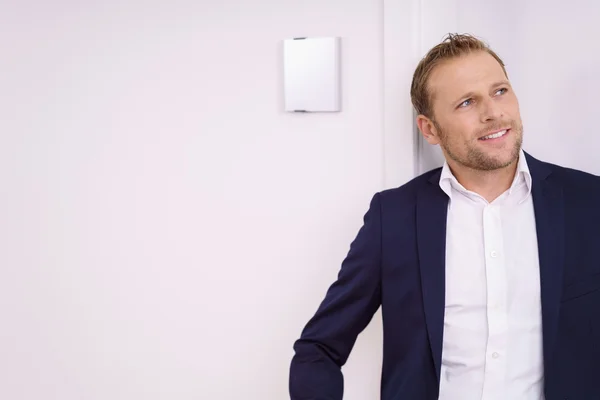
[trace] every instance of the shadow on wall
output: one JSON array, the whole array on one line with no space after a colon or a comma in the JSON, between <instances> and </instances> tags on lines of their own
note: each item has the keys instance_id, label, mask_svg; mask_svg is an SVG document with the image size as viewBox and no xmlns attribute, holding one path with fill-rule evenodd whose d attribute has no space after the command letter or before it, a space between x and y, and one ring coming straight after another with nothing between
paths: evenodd
<instances>
[{"instance_id":1,"label":"shadow on wall","mask_svg":"<svg viewBox=\"0 0 600 400\"><path fill-rule=\"evenodd\" d=\"M439 145L432 145L427 142L417 128L415 134L418 135L417 144L418 142L417 151L417 174L419 175L442 166L445 160L443 154Z\"/></svg>"}]
</instances>

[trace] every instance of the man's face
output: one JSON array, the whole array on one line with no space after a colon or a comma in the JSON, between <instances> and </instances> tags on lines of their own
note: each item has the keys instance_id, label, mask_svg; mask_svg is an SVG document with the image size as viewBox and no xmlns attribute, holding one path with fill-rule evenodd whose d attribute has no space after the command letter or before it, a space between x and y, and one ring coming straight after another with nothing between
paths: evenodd
<instances>
[{"instance_id":1,"label":"man's face","mask_svg":"<svg viewBox=\"0 0 600 400\"><path fill-rule=\"evenodd\" d=\"M523 130L517 98L500 64L487 52L481 51L447 61L435 68L430 77L428 85L431 96L433 119L419 117L419 126L430 144L440 144L446 158L451 166L459 165L481 171L491 171L509 166L518 159L522 141Z\"/></svg>"}]
</instances>

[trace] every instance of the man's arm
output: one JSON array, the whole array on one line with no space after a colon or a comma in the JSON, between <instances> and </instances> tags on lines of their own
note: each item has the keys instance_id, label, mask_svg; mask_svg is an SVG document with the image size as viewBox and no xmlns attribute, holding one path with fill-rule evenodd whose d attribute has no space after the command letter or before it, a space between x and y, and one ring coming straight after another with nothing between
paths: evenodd
<instances>
[{"instance_id":1,"label":"man's arm","mask_svg":"<svg viewBox=\"0 0 600 400\"><path fill-rule=\"evenodd\" d=\"M346 362L358 335L369 323L380 304L381 224L380 194L376 194L371 202L370 208L364 218L364 223L352 245L335 282L331 286L316 313L303 330L301 337L294 345L295 355L291 362L289 387L292 400L343 400L343 377L341 368Z\"/></svg>"}]
</instances>

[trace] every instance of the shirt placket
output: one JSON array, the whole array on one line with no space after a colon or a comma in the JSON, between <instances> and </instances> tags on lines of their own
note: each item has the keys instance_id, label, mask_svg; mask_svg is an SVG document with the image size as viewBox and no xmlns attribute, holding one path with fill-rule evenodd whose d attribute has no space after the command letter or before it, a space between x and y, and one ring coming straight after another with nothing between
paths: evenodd
<instances>
[{"instance_id":1,"label":"shirt placket","mask_svg":"<svg viewBox=\"0 0 600 400\"><path fill-rule=\"evenodd\" d=\"M505 385L507 354L507 331L508 327L506 293L506 269L501 219L500 207L496 205L487 205L483 212L483 221L487 294L487 304L488 338L485 356L485 364L484 381L482 393L482 400L506 399L504 392Z\"/></svg>"}]
</instances>

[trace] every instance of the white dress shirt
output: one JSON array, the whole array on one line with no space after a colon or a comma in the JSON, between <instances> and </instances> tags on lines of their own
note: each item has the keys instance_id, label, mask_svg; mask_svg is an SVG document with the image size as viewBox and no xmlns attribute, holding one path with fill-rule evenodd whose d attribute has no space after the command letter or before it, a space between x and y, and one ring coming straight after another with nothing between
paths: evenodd
<instances>
[{"instance_id":1,"label":"white dress shirt","mask_svg":"<svg viewBox=\"0 0 600 400\"><path fill-rule=\"evenodd\" d=\"M540 284L537 236L531 191L532 181L524 154L521 150L516 174L510 189L490 203L479 195L464 188L452 174L446 163L443 168L439 185L449 197L446 242L446 270L444 332L439 400L543 400L543 365Z\"/></svg>"}]
</instances>

